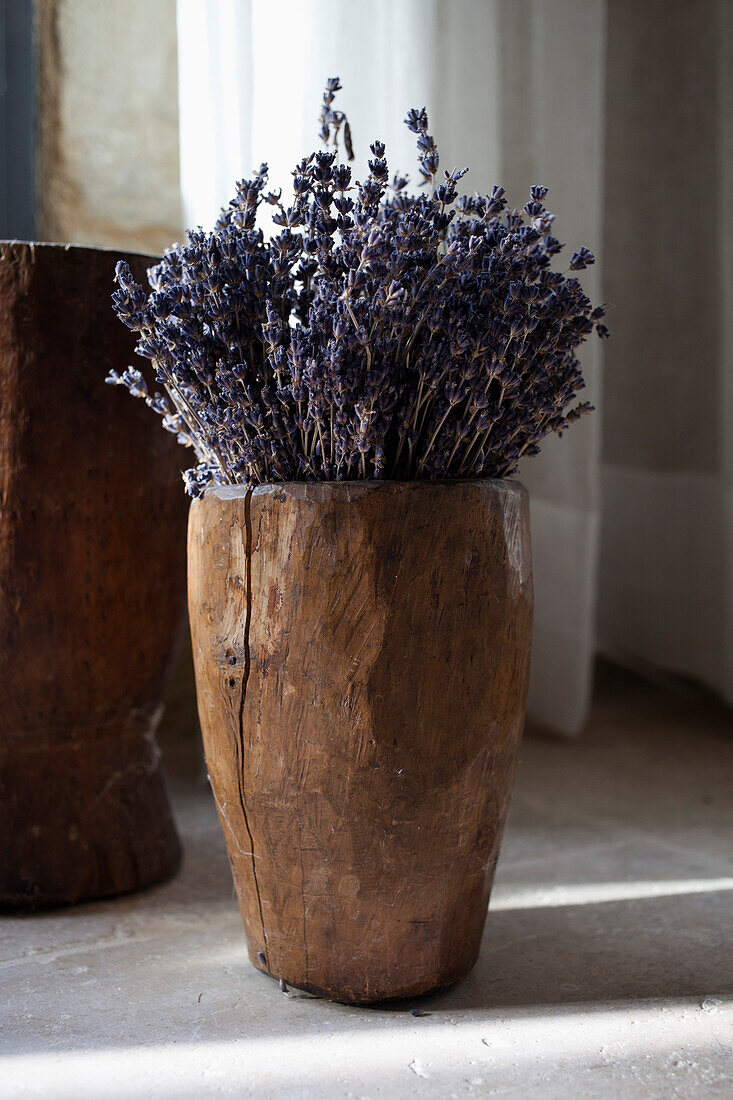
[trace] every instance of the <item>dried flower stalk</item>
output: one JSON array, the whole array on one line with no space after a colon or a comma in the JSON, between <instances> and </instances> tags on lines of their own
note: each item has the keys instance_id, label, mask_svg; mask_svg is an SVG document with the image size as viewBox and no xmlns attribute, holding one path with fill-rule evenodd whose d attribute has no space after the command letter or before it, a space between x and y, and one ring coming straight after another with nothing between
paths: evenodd
<instances>
[{"instance_id":1,"label":"dried flower stalk","mask_svg":"<svg viewBox=\"0 0 733 1100\"><path fill-rule=\"evenodd\" d=\"M341 82L332 77L323 96L320 134L327 148L302 159L293 172L293 200L286 206L280 192L268 192L267 165L242 182L211 233L195 230L149 271L150 294L134 281L124 261L117 266L114 306L120 319L139 335L137 353L151 360L162 392L150 393L142 372L132 367L107 379L146 401L199 460L184 476L189 493L199 495L207 485L294 480L508 478L522 456L536 454L545 434L561 431L592 407L585 402L569 407L584 384L575 350L593 330L605 337L604 308L593 306L574 275L551 271L551 262L563 247L552 233L553 217L543 206L547 188L533 186L522 212L508 208L503 188L459 198L457 184L468 169L445 172L438 183L439 156L424 109L410 110L405 121L417 139L423 193L410 194L407 176L389 177L383 142L374 141L367 179L354 183L350 167L339 160L339 138L351 159L351 137L346 116L332 106ZM278 231L268 240L256 223L261 203L271 204ZM570 273L593 264L593 254L583 247L570 256Z\"/></svg>"}]
</instances>

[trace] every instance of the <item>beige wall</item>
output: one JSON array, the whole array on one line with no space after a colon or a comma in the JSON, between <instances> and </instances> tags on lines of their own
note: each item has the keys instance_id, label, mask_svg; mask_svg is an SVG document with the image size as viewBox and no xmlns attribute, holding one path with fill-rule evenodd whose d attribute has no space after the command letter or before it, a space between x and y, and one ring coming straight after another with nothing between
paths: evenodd
<instances>
[{"instance_id":1,"label":"beige wall","mask_svg":"<svg viewBox=\"0 0 733 1100\"><path fill-rule=\"evenodd\" d=\"M43 239L157 252L181 236L178 137L178 102L175 0L36 0L41 75L38 236Z\"/></svg>"}]
</instances>

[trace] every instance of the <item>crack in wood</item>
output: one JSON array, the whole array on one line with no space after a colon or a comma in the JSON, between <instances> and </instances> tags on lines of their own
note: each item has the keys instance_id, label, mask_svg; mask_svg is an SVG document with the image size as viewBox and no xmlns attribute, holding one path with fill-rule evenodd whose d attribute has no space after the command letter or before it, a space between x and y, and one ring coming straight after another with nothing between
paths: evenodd
<instances>
[{"instance_id":1,"label":"crack in wood","mask_svg":"<svg viewBox=\"0 0 733 1100\"><path fill-rule=\"evenodd\" d=\"M255 847L247 812L243 784L244 724L244 711L251 666L250 641L250 632L252 608L252 541L251 504L252 490L249 489L244 499L245 517L245 561L246 576L245 581L246 603L244 641L244 669L242 675L238 719L237 772L239 799L242 811L243 819L249 842L253 879L257 900L264 950L266 968L270 970L267 941L260 890L257 873Z\"/></svg>"}]
</instances>

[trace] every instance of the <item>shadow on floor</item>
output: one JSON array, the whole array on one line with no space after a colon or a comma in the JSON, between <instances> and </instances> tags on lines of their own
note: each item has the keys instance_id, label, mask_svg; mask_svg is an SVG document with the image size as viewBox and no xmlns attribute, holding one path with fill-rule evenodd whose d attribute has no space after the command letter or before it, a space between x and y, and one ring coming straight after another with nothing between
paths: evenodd
<instances>
[{"instance_id":1,"label":"shadow on floor","mask_svg":"<svg viewBox=\"0 0 733 1100\"><path fill-rule=\"evenodd\" d=\"M612 1010L641 1002L678 1011L733 998L733 893L725 876L730 875L729 716L683 699L684 706L641 684L624 689L616 677L597 697L593 729L574 744L528 738L498 880L495 907L489 914L481 955L472 973L456 987L419 1004L434 1022L481 1020L503 1022L525 1016L552 1020L554 1010L575 1005L579 1011ZM12 1054L129 1048L164 1043L237 1042L256 1038L345 1033L423 1024L407 1015L417 1002L373 1009L351 1009L298 994L284 998L275 982L250 968L223 843L198 752L184 746L171 784L184 836L184 867L173 883L137 895L57 913L1 922L0 1011L3 1050ZM541 891L571 883L579 888L550 905ZM602 891L610 884L630 887L612 901ZM654 896L638 896L640 886L650 880Z\"/></svg>"},{"instance_id":2,"label":"shadow on floor","mask_svg":"<svg viewBox=\"0 0 733 1100\"><path fill-rule=\"evenodd\" d=\"M709 997L733 996L733 953L729 950L733 927L733 891L724 890L601 903L490 912L482 951L474 970L465 981L435 1000L451 1010L589 1002L608 1002L679 998L702 1000Z\"/></svg>"},{"instance_id":3,"label":"shadow on floor","mask_svg":"<svg viewBox=\"0 0 733 1100\"><path fill-rule=\"evenodd\" d=\"M625 1003L652 1002L716 1009L716 1001L733 997L733 955L725 946L730 942L732 893L723 891L594 904L508 910L490 914L481 955L472 973L461 983L435 997L391 1005L352 1009L299 994L283 997L274 981L253 971L247 963L238 919L224 918L220 930L213 929L207 942L201 936L198 951L186 952L186 945L145 943L140 951L128 950L125 966L112 953L95 981L80 980L75 971L88 969L70 966L54 977L57 993L63 988L67 1026L56 1029L48 1017L41 1027L46 997L41 987L27 1004L36 1026L18 1018L6 1022L4 1049L19 1053L129 1047L167 1041L173 1028L177 1043L223 1042L369 1027L376 1019L407 1014L415 1006L434 1017L507 1020L528 1014L551 1017L554 1006L582 1006L583 1010L617 1009ZM194 929L193 944L200 940Z\"/></svg>"}]
</instances>

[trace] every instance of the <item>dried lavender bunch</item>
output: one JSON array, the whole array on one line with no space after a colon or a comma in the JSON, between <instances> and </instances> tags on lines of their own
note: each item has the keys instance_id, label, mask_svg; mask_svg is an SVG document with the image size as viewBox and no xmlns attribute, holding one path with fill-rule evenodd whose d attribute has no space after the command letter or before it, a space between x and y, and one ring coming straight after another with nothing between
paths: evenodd
<instances>
[{"instance_id":1,"label":"dried lavender bunch","mask_svg":"<svg viewBox=\"0 0 733 1100\"><path fill-rule=\"evenodd\" d=\"M327 148L303 159L294 170L291 204L269 190L266 164L236 186L236 195L221 214L212 233L190 231L184 245L172 247L148 273L150 293L135 283L125 262L117 265L114 305L119 318L139 335L136 351L151 361L162 392L150 393L141 371L132 368L107 378L148 402L181 443L194 449L198 463L183 476L189 493L199 495L207 485L294 480L508 478L524 455L536 454L545 434L561 431L592 406L572 403L584 384L575 350L593 330L606 337L603 307L594 307L572 273L593 264L593 254L581 247L570 258L568 275L550 269L562 245L552 232L553 217L543 206L547 188L534 186L522 211L508 209L503 188L459 198L457 184L467 169L439 174L439 156L424 109L409 111L405 122L417 138L422 194L409 194L407 177L389 174L383 142L373 142L367 178L354 182L350 167L339 160L339 137L351 158L351 137L345 115L332 107L341 82L331 78L322 97L321 136ZM256 222L262 203L271 205L277 231L267 240Z\"/></svg>"}]
</instances>

